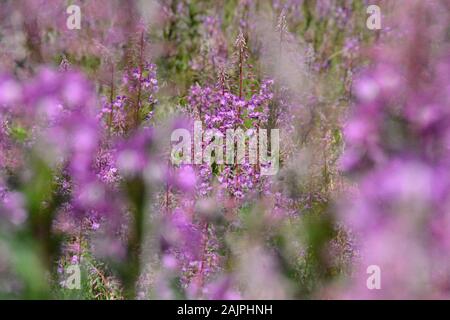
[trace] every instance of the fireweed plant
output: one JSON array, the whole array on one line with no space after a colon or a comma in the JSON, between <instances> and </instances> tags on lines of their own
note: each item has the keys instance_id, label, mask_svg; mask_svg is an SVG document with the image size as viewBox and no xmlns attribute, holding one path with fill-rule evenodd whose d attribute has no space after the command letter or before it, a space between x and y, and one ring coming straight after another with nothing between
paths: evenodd
<instances>
[{"instance_id":1,"label":"fireweed plant","mask_svg":"<svg viewBox=\"0 0 450 320\"><path fill-rule=\"evenodd\" d=\"M249 1L158 0L144 1L80 1L81 30L66 28L68 1L11 0L0 3L0 298L159 299L449 298L449 240L448 113L450 85L448 1L278 0ZM378 5L383 13L381 30L369 30L366 26L368 5ZM243 132L244 156L226 151L239 149L240 139L226 143L228 131ZM185 149L174 148L182 141L172 139L179 129L195 138L184 142ZM279 132L279 140L271 140L273 132ZM274 174L265 174L277 162ZM266 140L253 139L266 132ZM193 134L201 127L199 140Z\"/></svg>"}]
</instances>

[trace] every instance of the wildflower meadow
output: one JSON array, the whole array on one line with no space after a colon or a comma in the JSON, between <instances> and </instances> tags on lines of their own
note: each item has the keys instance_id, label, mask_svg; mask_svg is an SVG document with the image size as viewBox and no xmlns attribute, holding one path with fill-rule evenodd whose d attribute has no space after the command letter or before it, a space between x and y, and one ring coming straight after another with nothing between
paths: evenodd
<instances>
[{"instance_id":1,"label":"wildflower meadow","mask_svg":"<svg viewBox=\"0 0 450 320\"><path fill-rule=\"evenodd\" d=\"M0 0L0 299L176 300L389 299L450 299L450 1L444 0L62 0Z\"/></svg>"}]
</instances>

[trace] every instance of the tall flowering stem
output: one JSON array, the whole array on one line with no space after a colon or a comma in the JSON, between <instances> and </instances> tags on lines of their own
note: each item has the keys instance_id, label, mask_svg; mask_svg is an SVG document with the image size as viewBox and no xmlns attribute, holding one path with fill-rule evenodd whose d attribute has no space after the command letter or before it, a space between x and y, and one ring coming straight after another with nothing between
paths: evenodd
<instances>
[{"instance_id":1,"label":"tall flowering stem","mask_svg":"<svg viewBox=\"0 0 450 320\"><path fill-rule=\"evenodd\" d=\"M135 126L137 127L139 124L140 111L141 103L142 78L143 72L143 64L144 44L144 34L143 30L140 37L139 54L138 68L139 72L138 85L138 89L135 108L136 115L135 116Z\"/></svg>"}]
</instances>

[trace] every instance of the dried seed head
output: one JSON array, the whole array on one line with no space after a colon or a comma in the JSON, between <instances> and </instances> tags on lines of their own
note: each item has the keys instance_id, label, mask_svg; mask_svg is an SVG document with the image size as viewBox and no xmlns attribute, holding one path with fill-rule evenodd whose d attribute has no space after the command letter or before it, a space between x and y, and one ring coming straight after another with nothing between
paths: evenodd
<instances>
[{"instance_id":1,"label":"dried seed head","mask_svg":"<svg viewBox=\"0 0 450 320\"><path fill-rule=\"evenodd\" d=\"M277 32L279 32L281 41L285 38L285 36L288 32L288 30L286 18L286 8L283 8L283 11L282 9L280 15L278 18L278 22L276 28Z\"/></svg>"},{"instance_id":2,"label":"dried seed head","mask_svg":"<svg viewBox=\"0 0 450 320\"><path fill-rule=\"evenodd\" d=\"M244 36L242 30L240 30L239 34L235 42L235 47L239 52L243 52L247 49L245 37Z\"/></svg>"},{"instance_id":3,"label":"dried seed head","mask_svg":"<svg viewBox=\"0 0 450 320\"><path fill-rule=\"evenodd\" d=\"M224 92L228 89L228 81L229 77L226 71L226 69L224 65L220 65L218 69L218 82L220 87L220 91L221 89L223 93Z\"/></svg>"},{"instance_id":4,"label":"dried seed head","mask_svg":"<svg viewBox=\"0 0 450 320\"><path fill-rule=\"evenodd\" d=\"M278 20L276 28L277 32L279 32L281 37L283 37L288 31L286 17L286 10L287 9L283 8L278 19Z\"/></svg>"},{"instance_id":5,"label":"dried seed head","mask_svg":"<svg viewBox=\"0 0 450 320\"><path fill-rule=\"evenodd\" d=\"M70 65L70 63L67 59L65 55L64 56L63 54L62 59L59 66L59 70L62 72L64 72L68 70Z\"/></svg>"}]
</instances>

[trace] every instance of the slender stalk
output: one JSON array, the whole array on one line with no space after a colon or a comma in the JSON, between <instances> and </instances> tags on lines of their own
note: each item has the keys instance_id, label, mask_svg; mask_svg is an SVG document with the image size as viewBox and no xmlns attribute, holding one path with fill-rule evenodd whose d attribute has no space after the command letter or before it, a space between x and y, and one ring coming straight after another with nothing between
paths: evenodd
<instances>
[{"instance_id":1,"label":"slender stalk","mask_svg":"<svg viewBox=\"0 0 450 320\"><path fill-rule=\"evenodd\" d=\"M111 107L109 119L108 128L109 133L110 135L112 130L112 126L114 107L113 101L114 99L114 64L112 64L111 83L110 101Z\"/></svg>"},{"instance_id":2,"label":"slender stalk","mask_svg":"<svg viewBox=\"0 0 450 320\"><path fill-rule=\"evenodd\" d=\"M81 263L82 245L82 241L83 223L83 218L80 218L79 235L78 258L78 263Z\"/></svg>"},{"instance_id":3,"label":"slender stalk","mask_svg":"<svg viewBox=\"0 0 450 320\"><path fill-rule=\"evenodd\" d=\"M141 98L142 84L141 85L142 80L143 62L144 42L144 31L142 31L140 41L140 47L139 68L139 75L138 86L137 101L135 111L136 109L135 120L135 126L137 127L139 124L140 103Z\"/></svg>"},{"instance_id":4,"label":"slender stalk","mask_svg":"<svg viewBox=\"0 0 450 320\"><path fill-rule=\"evenodd\" d=\"M170 188L169 179L167 179L166 186L165 202L166 208L166 214L169 214L170 210ZM170 164L170 158L168 161L168 174L170 170L171 169Z\"/></svg>"},{"instance_id":5,"label":"slender stalk","mask_svg":"<svg viewBox=\"0 0 450 320\"><path fill-rule=\"evenodd\" d=\"M241 40L241 42L239 46L239 98L242 99L243 95L243 69L244 55L244 51L245 41L242 35L243 34L240 34ZM237 157L237 153L235 159L236 172L235 181L236 185L238 182L237 180L240 173L240 170ZM237 112L237 115L240 120L241 117L241 108L239 104ZM237 148L237 143L235 147Z\"/></svg>"},{"instance_id":6,"label":"slender stalk","mask_svg":"<svg viewBox=\"0 0 450 320\"><path fill-rule=\"evenodd\" d=\"M209 223L207 222L206 221L204 227L203 231L205 234L204 240L202 246L202 255L199 269L198 274L198 284L200 288L203 286L204 280L204 276L203 272L204 270L204 266L206 263L205 259L206 255L207 248L208 242L208 235Z\"/></svg>"},{"instance_id":7,"label":"slender stalk","mask_svg":"<svg viewBox=\"0 0 450 320\"><path fill-rule=\"evenodd\" d=\"M242 100L243 92L243 48L240 48L239 55L239 98L241 98ZM238 117L240 114L240 112L239 113L238 111ZM240 111L240 107L239 106L239 111Z\"/></svg>"}]
</instances>

